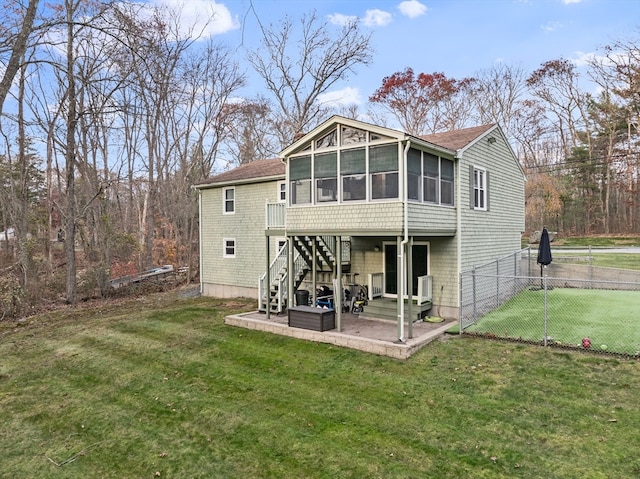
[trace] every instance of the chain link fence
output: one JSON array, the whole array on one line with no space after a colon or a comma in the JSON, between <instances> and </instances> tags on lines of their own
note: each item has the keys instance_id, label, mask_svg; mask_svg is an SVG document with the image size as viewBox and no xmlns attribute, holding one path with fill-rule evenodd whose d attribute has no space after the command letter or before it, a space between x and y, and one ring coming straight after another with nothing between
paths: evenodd
<instances>
[{"instance_id":1,"label":"chain link fence","mask_svg":"<svg viewBox=\"0 0 640 479\"><path fill-rule=\"evenodd\" d=\"M589 259L580 264L569 264L555 259L552 264L541 269L536 263L537 251L527 248L460 274L460 333L514 340L556 347L580 349L640 357L640 271L594 267Z\"/></svg>"}]
</instances>

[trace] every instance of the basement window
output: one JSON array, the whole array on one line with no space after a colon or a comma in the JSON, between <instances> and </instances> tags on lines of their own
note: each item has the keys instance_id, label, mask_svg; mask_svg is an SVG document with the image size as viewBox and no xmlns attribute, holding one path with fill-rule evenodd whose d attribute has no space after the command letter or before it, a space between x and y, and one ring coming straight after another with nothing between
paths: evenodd
<instances>
[{"instance_id":1,"label":"basement window","mask_svg":"<svg viewBox=\"0 0 640 479\"><path fill-rule=\"evenodd\" d=\"M226 258L235 258L236 256L236 240L233 238L224 238L223 241L223 257Z\"/></svg>"}]
</instances>

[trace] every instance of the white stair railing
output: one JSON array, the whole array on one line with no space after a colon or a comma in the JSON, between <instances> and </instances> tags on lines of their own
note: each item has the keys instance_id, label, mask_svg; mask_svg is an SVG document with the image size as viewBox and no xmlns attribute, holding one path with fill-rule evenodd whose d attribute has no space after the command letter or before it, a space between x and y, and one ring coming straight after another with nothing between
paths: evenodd
<instances>
[{"instance_id":1,"label":"white stair railing","mask_svg":"<svg viewBox=\"0 0 640 479\"><path fill-rule=\"evenodd\" d=\"M369 301L377 297L382 297L383 293L384 273L372 273L368 275L368 285Z\"/></svg>"},{"instance_id":2,"label":"white stair railing","mask_svg":"<svg viewBox=\"0 0 640 479\"><path fill-rule=\"evenodd\" d=\"M418 277L418 293L417 304L420 305L432 301L433 279L432 275L426 275Z\"/></svg>"}]
</instances>

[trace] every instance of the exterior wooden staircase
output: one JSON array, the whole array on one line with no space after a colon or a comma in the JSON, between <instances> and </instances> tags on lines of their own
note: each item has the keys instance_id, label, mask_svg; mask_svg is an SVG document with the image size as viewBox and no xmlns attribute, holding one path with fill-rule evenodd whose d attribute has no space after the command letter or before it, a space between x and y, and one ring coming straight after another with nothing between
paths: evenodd
<instances>
[{"instance_id":1,"label":"exterior wooden staircase","mask_svg":"<svg viewBox=\"0 0 640 479\"><path fill-rule=\"evenodd\" d=\"M269 273L271 280L270 284L266 285L266 273L259 278L259 311L266 312L268 307L272 313L281 313L287 309L291 298L313 268L315 261L316 272L321 273L333 272L335 265L335 238L330 236L299 236L293 241L294 255L294 276L293 281L294 291L290 293L288 289L288 273L287 268L288 264L289 241L284 245L271 263ZM350 242L343 241L343 265L347 268L350 264L350 255L344 255L345 249L345 243L348 244L347 253L350 249ZM315 256L314 253L314 241L315 243Z\"/></svg>"}]
</instances>

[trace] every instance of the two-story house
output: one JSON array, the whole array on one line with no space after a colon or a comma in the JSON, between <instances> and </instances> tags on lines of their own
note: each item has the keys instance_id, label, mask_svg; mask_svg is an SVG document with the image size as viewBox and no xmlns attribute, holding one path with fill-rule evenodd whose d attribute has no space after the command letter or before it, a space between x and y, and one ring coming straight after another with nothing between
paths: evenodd
<instances>
[{"instance_id":1,"label":"two-story house","mask_svg":"<svg viewBox=\"0 0 640 479\"><path fill-rule=\"evenodd\" d=\"M319 284L333 286L335 304L343 304L345 294L336 279L349 291L357 284L366 286L369 302L363 315L397 320L400 341L403 337L403 318L418 318L433 308L441 317L456 318L459 310L459 272L520 249L524 221L524 172L500 127L494 124L423 136L413 135L335 115L282 151L279 159L254 161L199 184L201 293L221 297L246 296L257 298L260 311L280 313L293 304L296 290L309 290L312 304ZM335 307L340 330L340 308Z\"/></svg>"}]
</instances>

